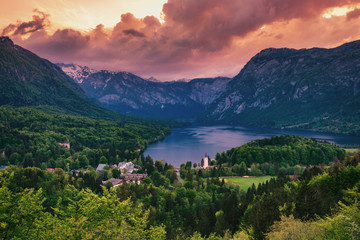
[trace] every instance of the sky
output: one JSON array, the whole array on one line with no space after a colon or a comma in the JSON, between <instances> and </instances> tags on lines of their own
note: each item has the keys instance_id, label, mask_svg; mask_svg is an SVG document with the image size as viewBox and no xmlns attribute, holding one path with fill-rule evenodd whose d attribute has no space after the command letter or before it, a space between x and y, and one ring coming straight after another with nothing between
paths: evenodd
<instances>
[{"instance_id":1,"label":"sky","mask_svg":"<svg viewBox=\"0 0 360 240\"><path fill-rule=\"evenodd\" d=\"M360 39L360 0L150 0L0 0L0 33L4 36L8 36L17 44L53 62L73 63L87 66L100 70L127 71L146 78L153 77L161 81L207 77L225 76L232 77L239 73L243 66L256 54L263 49L272 47L277 48L287 47L296 49L318 47L330 48L352 41Z\"/></svg>"}]
</instances>

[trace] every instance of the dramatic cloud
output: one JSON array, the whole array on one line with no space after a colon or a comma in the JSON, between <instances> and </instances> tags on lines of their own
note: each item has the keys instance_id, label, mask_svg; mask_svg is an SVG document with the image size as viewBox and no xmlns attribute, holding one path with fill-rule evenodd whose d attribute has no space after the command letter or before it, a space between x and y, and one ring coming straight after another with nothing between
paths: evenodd
<instances>
[{"instance_id":1,"label":"dramatic cloud","mask_svg":"<svg viewBox=\"0 0 360 240\"><path fill-rule=\"evenodd\" d=\"M146 36L142 33L133 29L126 29L128 30L123 30L123 33L126 35L131 35L135 37L144 37Z\"/></svg>"},{"instance_id":2,"label":"dramatic cloud","mask_svg":"<svg viewBox=\"0 0 360 240\"><path fill-rule=\"evenodd\" d=\"M121 14L121 20L112 28L106 28L101 24L97 25L93 30L85 32L72 29L60 29L51 34L43 29L47 24L47 15L39 12L31 22L21 23L10 25L3 29L3 33L17 36L30 33L30 37L26 39L16 37L15 42L36 52L41 56L57 62L72 62L87 65L98 68L130 71L147 77L152 76L165 80L222 75L235 75L246 62L261 49L269 47L330 47L360 38L359 27L359 9L353 6L359 6L360 0L304 0L300 1L274 0L169 0L163 7L163 22L152 16L137 18L131 13ZM323 18L324 12L330 9L352 6L346 15Z\"/></svg>"},{"instance_id":3,"label":"dramatic cloud","mask_svg":"<svg viewBox=\"0 0 360 240\"><path fill-rule=\"evenodd\" d=\"M2 35L24 35L26 34L35 32L39 30L43 30L49 23L48 19L49 15L36 9L32 10L39 15L34 15L32 21L26 22L19 22L15 24L10 24L2 30Z\"/></svg>"},{"instance_id":4,"label":"dramatic cloud","mask_svg":"<svg viewBox=\"0 0 360 240\"><path fill-rule=\"evenodd\" d=\"M360 9L356 9L352 11L348 13L347 12L347 17L349 20L352 19L358 18L360 15Z\"/></svg>"}]
</instances>

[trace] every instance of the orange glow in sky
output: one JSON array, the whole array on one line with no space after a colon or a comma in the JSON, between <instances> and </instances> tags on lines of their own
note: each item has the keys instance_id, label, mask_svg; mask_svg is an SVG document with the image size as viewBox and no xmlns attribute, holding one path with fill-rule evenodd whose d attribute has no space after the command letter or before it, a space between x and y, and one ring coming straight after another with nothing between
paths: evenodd
<instances>
[{"instance_id":1,"label":"orange glow in sky","mask_svg":"<svg viewBox=\"0 0 360 240\"><path fill-rule=\"evenodd\" d=\"M360 5L354 5L356 6L351 5L350 6L338 7L332 8L327 10L323 15L324 18L330 18L334 16L344 16L348 13L355 10L355 9L360 8Z\"/></svg>"},{"instance_id":2,"label":"orange glow in sky","mask_svg":"<svg viewBox=\"0 0 360 240\"><path fill-rule=\"evenodd\" d=\"M159 18L162 11L162 6L167 0L80 0L0 0L1 4L0 15L0 24L4 26L15 22L18 20L26 20L32 17L33 13L33 9L37 9L50 15L50 19L52 24L51 31L61 27L72 28L85 31L94 28L100 23L107 27L113 27L119 22L121 14L128 12L132 13L137 17L142 18L149 15L152 15Z\"/></svg>"},{"instance_id":3,"label":"orange glow in sky","mask_svg":"<svg viewBox=\"0 0 360 240\"><path fill-rule=\"evenodd\" d=\"M225 76L231 77L237 74L246 63L256 54L263 49L273 47L303 48L322 47L326 48L338 46L346 42L360 40L360 0L215 0L39 0L0 0L0 33L11 37L16 44L20 45L53 62L75 63L95 68L130 72L145 77L154 77L160 80L170 80L186 78Z\"/></svg>"}]
</instances>

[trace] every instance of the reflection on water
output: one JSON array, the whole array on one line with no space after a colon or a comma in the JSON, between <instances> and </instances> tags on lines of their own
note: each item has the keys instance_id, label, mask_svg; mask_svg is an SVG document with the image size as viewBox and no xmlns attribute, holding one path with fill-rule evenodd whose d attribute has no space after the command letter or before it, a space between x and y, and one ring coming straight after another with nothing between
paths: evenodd
<instances>
[{"instance_id":1,"label":"reflection on water","mask_svg":"<svg viewBox=\"0 0 360 240\"><path fill-rule=\"evenodd\" d=\"M360 137L356 137L341 135L302 131L278 130L255 128L224 126L193 126L193 127L173 129L171 135L166 137L163 141L150 145L145 152L145 155L149 155L155 159L153 160L163 160L177 167L182 163L190 161L199 163L206 153L212 158L214 158L217 152L221 152L257 139L275 136L276 135L292 135L308 137L323 141L327 141L331 143L343 146L344 145L360 145Z\"/></svg>"}]
</instances>

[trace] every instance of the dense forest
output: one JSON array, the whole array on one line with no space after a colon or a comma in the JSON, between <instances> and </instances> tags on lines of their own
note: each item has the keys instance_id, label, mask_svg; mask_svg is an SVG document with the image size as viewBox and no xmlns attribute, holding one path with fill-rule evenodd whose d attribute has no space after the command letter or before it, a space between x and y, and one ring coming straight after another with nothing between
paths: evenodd
<instances>
[{"instance_id":1,"label":"dense forest","mask_svg":"<svg viewBox=\"0 0 360 240\"><path fill-rule=\"evenodd\" d=\"M327 165L336 159L340 159L344 154L344 150L335 145L325 142L320 142L313 139L303 137L286 135L288 136L275 136L270 138L260 139L254 141L215 155L215 161L211 163L221 169L217 172L222 176L227 175L236 175L240 176L247 175L259 176L260 175L277 175L281 172L290 175L302 173L306 166L323 164Z\"/></svg>"},{"instance_id":2,"label":"dense forest","mask_svg":"<svg viewBox=\"0 0 360 240\"><path fill-rule=\"evenodd\" d=\"M359 205L360 169L358 153L350 154L336 146L306 138L290 136L279 136L258 140L216 155L209 169L200 168L191 162L184 163L178 172L170 165L162 161L154 161L151 157L141 154L147 145L162 138L169 133L173 123L145 121L141 124L134 122L97 120L85 117L67 115L57 112L44 111L40 108L0 106L0 165L8 165L0 171L0 238L5 239L266 239L286 239L290 236L296 236L298 240L310 235L314 239L339 239L342 235L347 239L360 237ZM121 172L110 166L121 161L131 161L140 167L137 173L146 173L148 177L140 184L124 183L116 188L103 180L121 177ZM238 186L224 181L221 177L227 175L246 175L272 175L277 177L244 191ZM101 172L93 170L100 162L109 165ZM60 145L69 142L70 148Z\"/></svg>"},{"instance_id":3,"label":"dense forest","mask_svg":"<svg viewBox=\"0 0 360 240\"><path fill-rule=\"evenodd\" d=\"M153 175L142 184L124 184L117 188L103 187L93 190L84 185L85 174L66 173L61 169L56 169L54 173L36 168L21 168L13 166L0 170L0 216L1 238L6 239L176 239L287 239L349 239L358 239L360 235L360 214L359 205L360 169L358 153L332 163L328 168L315 167L307 168L298 179L292 181L284 175L279 175L278 178L248 189L246 193L218 178L202 178L200 171L190 172L185 180L173 182L172 186L164 187L169 181L157 182L159 177L165 178L164 165L156 162L153 166ZM171 166L166 172L172 170Z\"/></svg>"},{"instance_id":4,"label":"dense forest","mask_svg":"<svg viewBox=\"0 0 360 240\"><path fill-rule=\"evenodd\" d=\"M96 167L102 158L102 163L111 164L115 164L121 161L133 161L137 162L139 158L139 153L135 151L139 149L144 150L149 143L162 139L165 135L169 134L173 123L145 121L140 123L123 121L113 121L97 120L85 117L74 116L56 113L51 114L35 108L29 107L24 107L0 106L0 150L2 153L0 159L0 165L5 164L20 165L24 167L35 166L43 169L48 168L61 168L68 171L75 169L86 168L89 166ZM70 149L62 146L58 143L70 142Z\"/></svg>"}]
</instances>

